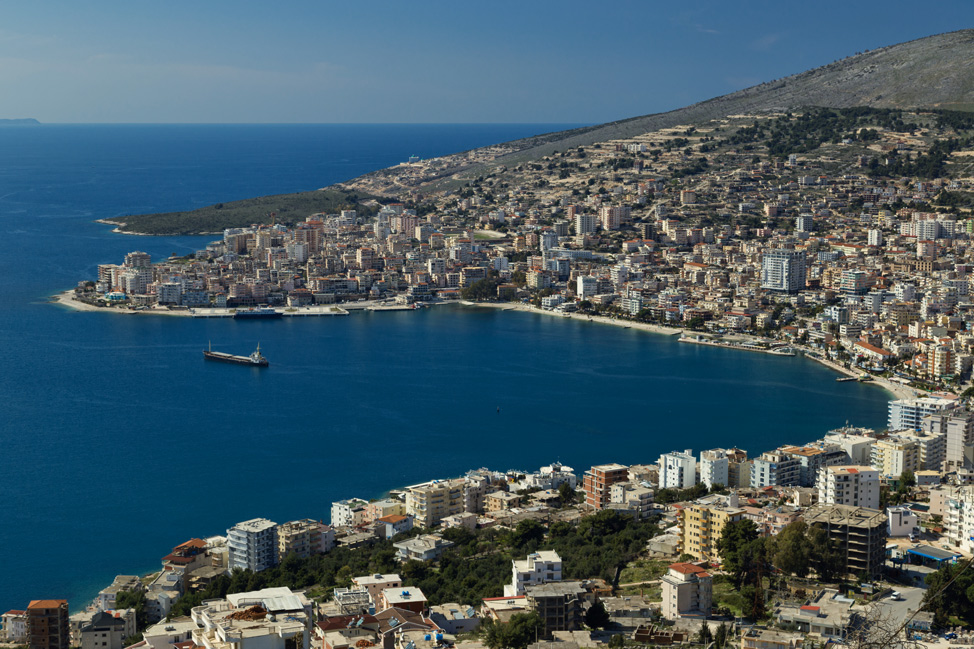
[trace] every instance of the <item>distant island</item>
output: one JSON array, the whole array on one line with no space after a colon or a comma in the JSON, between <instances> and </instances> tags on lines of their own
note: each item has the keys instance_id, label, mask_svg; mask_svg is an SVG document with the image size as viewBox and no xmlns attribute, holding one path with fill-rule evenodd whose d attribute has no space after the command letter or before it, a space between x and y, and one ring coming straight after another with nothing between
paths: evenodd
<instances>
[{"instance_id":1,"label":"distant island","mask_svg":"<svg viewBox=\"0 0 974 649\"><path fill-rule=\"evenodd\" d=\"M29 118L9 119L0 118L0 126L23 125L38 125L41 123L39 121L33 118Z\"/></svg>"}]
</instances>

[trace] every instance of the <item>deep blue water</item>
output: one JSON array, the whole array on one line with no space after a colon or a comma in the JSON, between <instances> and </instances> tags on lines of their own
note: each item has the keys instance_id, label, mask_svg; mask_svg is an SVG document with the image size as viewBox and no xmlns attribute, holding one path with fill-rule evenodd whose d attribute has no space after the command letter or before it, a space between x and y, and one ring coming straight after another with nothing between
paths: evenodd
<instances>
[{"instance_id":1,"label":"deep blue water","mask_svg":"<svg viewBox=\"0 0 974 649\"><path fill-rule=\"evenodd\" d=\"M160 257L201 247L213 237L133 237L113 234L93 219L132 213L183 209L258 195L314 189L401 161L411 154L426 157L567 127L563 125L380 126L49 126L0 129L0 344L5 369L0 374L0 552L6 559L0 578L0 610L24 607L30 598L67 598L76 610L117 574L148 573L171 547L193 536L220 534L237 521L263 515L279 522L301 517L328 519L330 501L355 495L368 497L422 479L457 475L476 467L531 469L557 459L580 470L599 462L649 463L665 450L737 445L754 452L811 440L844 423L882 427L888 395L874 386L835 382L833 373L807 360L677 344L673 338L562 318L451 306L415 311L264 322L238 322L77 312L48 304L46 297L95 276L95 267L139 248ZM203 362L199 353L209 339L225 350L246 354L259 342L272 367L264 371Z\"/></svg>"}]
</instances>

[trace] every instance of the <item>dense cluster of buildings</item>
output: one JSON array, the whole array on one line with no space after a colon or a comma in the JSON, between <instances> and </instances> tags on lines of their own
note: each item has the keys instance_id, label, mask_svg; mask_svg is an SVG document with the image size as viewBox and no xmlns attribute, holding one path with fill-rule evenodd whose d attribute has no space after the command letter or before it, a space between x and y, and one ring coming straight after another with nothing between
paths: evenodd
<instances>
[{"instance_id":1,"label":"dense cluster of buildings","mask_svg":"<svg viewBox=\"0 0 974 649\"><path fill-rule=\"evenodd\" d=\"M890 404L890 422L914 421L912 429L879 433L866 429L841 428L803 446L785 445L752 457L739 448L664 452L655 463L592 465L579 480L573 469L557 463L532 471L472 471L463 477L432 480L391 492L384 499L348 499L332 503L330 525L309 519L279 524L260 518L237 523L222 537L190 539L162 558L162 570L149 581L122 575L100 592L88 610L69 616L66 601L34 601L24 610L3 614L3 639L45 649L80 645L85 649L123 649L136 632L134 609L117 610L119 592L144 592L150 626L134 646L143 649L338 649L381 645L401 649L442 646L443 638L475 629L485 617L503 623L516 614L534 610L544 619L548 632L581 633L587 611L600 602L617 623L659 640L668 632L650 624L654 619L703 620L714 614L713 569L722 562L717 543L728 524L749 519L761 535L773 536L798 519L825 532L839 550L845 575L876 575L906 548L927 548L916 541L922 523L940 517L945 560L974 552L974 442L970 433L974 416L956 400L924 398ZM474 602L431 605L419 588L408 585L398 573L354 576L351 587L335 588L328 603L314 603L303 593L281 588L232 595L194 607L191 618L166 619L173 604L182 594L205 588L213 579L236 569L264 571L291 554L306 557L341 546L355 548L392 538L400 561L435 561L453 544L441 534L447 528L513 527L522 520L569 521L604 509L640 519L660 519L665 532L651 540L647 551L661 557L680 557L661 578L659 601L615 597L604 581L566 573L557 551L539 551L512 561L511 578L502 595ZM843 638L855 619L849 600L834 592L821 591L813 608L779 607L778 621L827 638ZM911 472L917 484L913 493L925 500L883 505ZM703 483L710 492L698 498L684 496ZM415 525L428 529L422 534L405 534ZM915 419L912 410L926 412Z\"/></svg>"},{"instance_id":2,"label":"dense cluster of buildings","mask_svg":"<svg viewBox=\"0 0 974 649\"><path fill-rule=\"evenodd\" d=\"M936 136L925 125L903 133L880 128L867 144L849 137L806 154L768 160L716 139L770 116L750 116L573 149L478 178L459 191L378 206L377 214L315 214L292 226L264 225L230 229L194 256L153 263L146 253L130 252L120 264L99 265L97 280L78 287L87 299L145 308L226 309L263 305L293 309L370 298L410 303L459 298L463 289L488 286L491 299L531 301L552 311L601 310L628 317L722 332L760 332L805 344L823 356L872 371L894 371L903 382L921 379L940 386L968 376L974 359L973 219L936 201L973 188L969 179L883 177L873 172L897 156L914 157L927 152ZM98 596L90 611L68 617L66 603L46 600L3 615L3 637L42 649L62 649L70 627L86 646L115 649L130 635L132 612L115 610L115 595L122 590L145 590L150 621L164 620L179 597L234 569L266 570L290 554L304 556L391 539L401 561L434 561L453 545L439 530L516 525L520 520L572 520L593 511L611 510L640 519L660 517L666 532L650 541L649 552L671 558L659 602L613 601L602 582L564 573L559 555L545 550L512 562L512 578L501 597L435 606L397 574L360 576L321 605L285 588L239 594L195 608L191 619L161 623L146 630L139 645L156 649L338 649L375 646L404 649L438 646L444 635L469 631L484 617L504 622L520 611L537 611L551 631L578 632L587 609L602 600L617 620L653 618L646 610L654 606L667 618L706 618L713 613L713 566L721 561L717 543L728 524L750 519L762 535L774 535L796 520L820 529L841 549L843 573L872 576L913 549L921 528L938 531L939 552L922 554L940 562L974 550L974 415L955 394L934 393L890 403L888 430L840 429L802 446L784 445L753 456L738 448L672 450L648 465L593 465L579 478L571 468L555 464L530 472L480 471L405 487L379 500L352 498L332 503L330 525L310 519L280 524L259 517L230 527L225 537L190 540L163 558L163 568L148 584L123 576ZM778 610L777 619L812 634L841 639L852 621L851 601L825 590L806 606ZM402 188L439 164L413 160L398 171ZM742 639L742 647L782 646L774 636L751 630ZM921 502L888 502L909 480ZM583 507L563 507L566 495L582 492ZM643 636L663 643L663 632L640 626ZM684 494L701 483L711 492L697 499Z\"/></svg>"},{"instance_id":3,"label":"dense cluster of buildings","mask_svg":"<svg viewBox=\"0 0 974 649\"><path fill-rule=\"evenodd\" d=\"M145 252L128 253L122 264L100 264L96 281L83 287L100 301L147 307L226 308L267 305L293 308L368 298L394 298L404 302L457 298L461 289L490 277L495 298L533 300L545 308L571 312L584 303L622 315L681 325L692 322L717 331L767 332L807 343L825 355L874 370L894 368L906 379L921 377L933 384L968 376L974 357L974 304L968 295L974 262L969 244L974 222L954 209L932 205L940 197L973 189L969 180L938 178L927 181L870 175L861 169L867 159L923 155L937 138L932 129L920 127L904 133L878 128L878 139L865 143L849 140L800 155L757 161L731 145L715 146L714 132L728 132L770 118L757 115L694 128L674 128L628 140L581 147L479 179L457 194L410 196L412 203L389 203L368 217L354 210L312 215L294 226L264 225L232 229L190 258L169 259L153 265ZM706 171L664 181L674 170L693 165L706 153Z\"/></svg>"}]
</instances>

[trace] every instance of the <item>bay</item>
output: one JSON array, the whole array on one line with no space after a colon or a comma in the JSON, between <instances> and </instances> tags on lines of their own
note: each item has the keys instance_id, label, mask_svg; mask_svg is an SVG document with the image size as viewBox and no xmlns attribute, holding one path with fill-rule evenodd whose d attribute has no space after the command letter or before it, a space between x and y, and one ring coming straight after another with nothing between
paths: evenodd
<instances>
[{"instance_id":1,"label":"bay","mask_svg":"<svg viewBox=\"0 0 974 649\"><path fill-rule=\"evenodd\" d=\"M236 521L261 516L280 522L301 517L327 519L331 501L352 496L376 497L390 488L481 467L530 469L558 459L580 471L599 461L652 462L663 451L738 445L754 453L785 443L804 443L843 423L883 427L888 395L875 386L834 382L834 373L807 360L677 344L674 338L575 320L454 305L416 311L252 322L81 313L48 304L47 297L95 275L96 266L141 249L159 258L200 248L213 237L134 237L114 234L93 219L140 212L188 209L221 201L317 188L419 155L426 157L558 129L569 125L310 126L51 126L0 129L0 346L6 363L0 379L0 497L5 516L0 531L0 550L10 559L0 582L0 607L23 608L30 599L67 598L76 611L116 575L153 571L171 547L193 536L221 534ZM200 351L209 341L228 351L247 354L258 342L272 365L266 371L202 362Z\"/></svg>"}]
</instances>

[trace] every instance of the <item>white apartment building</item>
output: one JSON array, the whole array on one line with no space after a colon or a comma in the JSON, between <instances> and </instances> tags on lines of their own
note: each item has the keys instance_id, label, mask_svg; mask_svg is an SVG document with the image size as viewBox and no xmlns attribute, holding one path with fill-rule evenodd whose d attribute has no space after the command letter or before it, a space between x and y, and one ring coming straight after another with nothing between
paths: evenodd
<instances>
[{"instance_id":1,"label":"white apartment building","mask_svg":"<svg viewBox=\"0 0 974 649\"><path fill-rule=\"evenodd\" d=\"M596 277L585 275L581 275L577 277L576 288L576 293L579 298L584 299L595 295L597 291L597 287L598 281Z\"/></svg>"},{"instance_id":2,"label":"white apartment building","mask_svg":"<svg viewBox=\"0 0 974 649\"><path fill-rule=\"evenodd\" d=\"M540 551L527 556L525 560L512 560L512 582L504 586L504 597L510 597L524 596L525 591L524 587L562 580L562 560L556 551Z\"/></svg>"},{"instance_id":3,"label":"white apartment building","mask_svg":"<svg viewBox=\"0 0 974 649\"><path fill-rule=\"evenodd\" d=\"M894 400L889 403L888 412L888 429L893 431L904 430L920 430L923 418L928 415L940 413L954 408L958 405L955 400L935 397L925 397L921 398Z\"/></svg>"},{"instance_id":4,"label":"white apartment building","mask_svg":"<svg viewBox=\"0 0 974 649\"><path fill-rule=\"evenodd\" d=\"M966 553L974 553L974 485L967 485L958 488L955 492L946 496L943 520L944 520L944 535L950 545Z\"/></svg>"},{"instance_id":5,"label":"white apartment building","mask_svg":"<svg viewBox=\"0 0 974 649\"><path fill-rule=\"evenodd\" d=\"M806 261L804 251L796 250L779 249L765 251L762 260L761 287L770 290L792 293L796 293L805 288L806 280Z\"/></svg>"},{"instance_id":6,"label":"white apartment building","mask_svg":"<svg viewBox=\"0 0 974 649\"><path fill-rule=\"evenodd\" d=\"M285 587L228 595L225 600L211 600L191 610L191 618L198 628L192 632L192 640L198 647L206 649L311 649L311 605L303 594L295 594ZM261 620L240 616L240 612L258 604L268 613Z\"/></svg>"},{"instance_id":7,"label":"white apartment building","mask_svg":"<svg viewBox=\"0 0 974 649\"><path fill-rule=\"evenodd\" d=\"M572 467L566 466L556 462L550 465L541 467L539 471L542 477L550 481L550 488L555 489L559 488L561 484L568 484L570 488L574 490L577 485L577 477Z\"/></svg>"},{"instance_id":8,"label":"white apartment building","mask_svg":"<svg viewBox=\"0 0 974 649\"><path fill-rule=\"evenodd\" d=\"M347 499L333 502L331 508L331 525L334 527L354 527L364 523L367 513L367 502L360 499Z\"/></svg>"},{"instance_id":9,"label":"white apartment building","mask_svg":"<svg viewBox=\"0 0 974 649\"><path fill-rule=\"evenodd\" d=\"M823 467L819 470L818 484L819 502L821 503L878 509L880 501L880 491L879 472L869 466L834 465Z\"/></svg>"},{"instance_id":10,"label":"white apartment building","mask_svg":"<svg viewBox=\"0 0 974 649\"><path fill-rule=\"evenodd\" d=\"M659 462L659 488L686 489L696 484L696 461L690 448L681 453L676 451L660 455Z\"/></svg>"},{"instance_id":11,"label":"white apartment building","mask_svg":"<svg viewBox=\"0 0 974 649\"><path fill-rule=\"evenodd\" d=\"M277 524L267 519L257 518L236 524L227 531L227 544L229 551L228 573L236 568L258 572L276 565L277 561L278 540L277 535Z\"/></svg>"},{"instance_id":12,"label":"white apartment building","mask_svg":"<svg viewBox=\"0 0 974 649\"><path fill-rule=\"evenodd\" d=\"M26 611L22 610L11 610L0 615L0 623L2 623L2 629L0 629L0 640L8 643L25 644L27 639L27 634Z\"/></svg>"},{"instance_id":13,"label":"white apartment building","mask_svg":"<svg viewBox=\"0 0 974 649\"><path fill-rule=\"evenodd\" d=\"M850 463L854 465L868 465L871 461L871 454L872 446L876 443L876 438L857 434L849 434L838 432L831 432L825 436L822 440L824 444L833 444L838 446L845 451L849 458Z\"/></svg>"},{"instance_id":14,"label":"white apartment building","mask_svg":"<svg viewBox=\"0 0 974 649\"><path fill-rule=\"evenodd\" d=\"M594 233L600 222L596 214L589 214L579 213L574 216L575 235Z\"/></svg>"},{"instance_id":15,"label":"white apartment building","mask_svg":"<svg viewBox=\"0 0 974 649\"><path fill-rule=\"evenodd\" d=\"M899 506L892 506L887 508L887 535L890 537L905 537L915 533L919 528L919 520L917 514L911 510L908 506L903 505Z\"/></svg>"},{"instance_id":16,"label":"white apartment building","mask_svg":"<svg viewBox=\"0 0 974 649\"><path fill-rule=\"evenodd\" d=\"M700 482L704 483L709 489L715 484L729 486L729 461L726 449L714 449L700 452Z\"/></svg>"},{"instance_id":17,"label":"white apartment building","mask_svg":"<svg viewBox=\"0 0 974 649\"><path fill-rule=\"evenodd\" d=\"M974 413L959 409L942 413L930 415L923 418L921 425L922 432L933 433L943 433L945 438L943 465L926 467L931 469L948 471L967 466L969 462L966 458L970 452L970 448L974 443Z\"/></svg>"}]
</instances>

